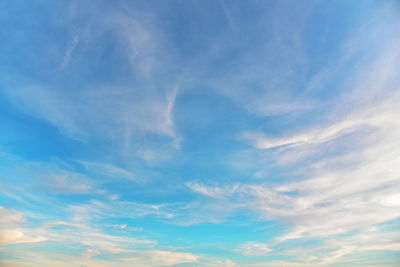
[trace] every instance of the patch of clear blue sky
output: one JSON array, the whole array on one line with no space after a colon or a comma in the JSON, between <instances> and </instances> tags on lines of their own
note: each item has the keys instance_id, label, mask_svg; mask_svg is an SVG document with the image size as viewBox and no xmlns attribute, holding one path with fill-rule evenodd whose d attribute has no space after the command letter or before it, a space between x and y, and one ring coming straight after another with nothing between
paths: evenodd
<instances>
[{"instance_id":1,"label":"patch of clear blue sky","mask_svg":"<svg viewBox=\"0 0 400 267\"><path fill-rule=\"evenodd\" d=\"M284 168L274 161L275 154L261 151L255 153L241 137L245 131L262 132L277 138L287 133L294 133L326 120L332 110L349 90L346 82L362 63L380 55L384 46L381 42L389 42L393 39L390 21L379 15L390 1L95 1L14 1L0 4L0 96L0 173L2 190L0 205L23 212L33 228L47 221L71 221L70 207L96 200L108 203L110 195L117 195L122 203L94 219L89 218L88 223L101 228L105 233L116 234L104 225L125 224L144 229L138 232L116 233L157 241L160 248L183 247L192 253L250 262L288 258L276 252L251 259L235 252L239 244L249 241L271 243L288 229L286 222L244 211L234 212L215 210L188 213L185 204L196 203L202 208L203 196L188 189L187 183L193 181L212 186L241 183L278 185L284 181L301 179L304 165L314 163L315 157ZM175 218L171 220L160 214L124 216L123 201L152 205L165 205ZM39 251L53 250L77 255L82 252L63 245L43 242L21 245L20 249ZM179 87L170 113L174 126L155 126L166 112L164 105L174 87ZM310 82L324 69L329 72L322 85ZM288 247L311 246L321 240L303 240ZM343 153L335 147L329 147L321 158ZM372 38L362 34L369 27L379 30ZM394 254L383 252L377 258L392 258ZM354 44L361 47L355 55L349 52ZM284 110L262 109L276 104ZM360 35L363 44L350 43ZM74 183L82 183L91 188L75 187ZM52 184L54 176L61 177L58 184ZM257 172L264 173L262 179L254 178ZM129 107L141 104L140 112ZM130 124L130 116L139 118ZM111 171L106 165L120 169ZM86 165L82 162L105 165Z\"/></svg>"}]
</instances>

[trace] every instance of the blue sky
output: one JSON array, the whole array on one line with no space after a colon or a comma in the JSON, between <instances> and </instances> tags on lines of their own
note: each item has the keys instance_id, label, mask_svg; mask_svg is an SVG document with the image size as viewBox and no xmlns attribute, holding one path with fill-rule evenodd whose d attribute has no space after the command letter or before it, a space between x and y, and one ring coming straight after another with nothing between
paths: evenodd
<instances>
[{"instance_id":1,"label":"blue sky","mask_svg":"<svg viewBox=\"0 0 400 267\"><path fill-rule=\"evenodd\" d=\"M0 173L0 265L10 267L201 266L394 266L400 262L400 90L400 7L398 1L237 1L233 0L183 1L35 1L5 0L0 5Z\"/></svg>"}]
</instances>

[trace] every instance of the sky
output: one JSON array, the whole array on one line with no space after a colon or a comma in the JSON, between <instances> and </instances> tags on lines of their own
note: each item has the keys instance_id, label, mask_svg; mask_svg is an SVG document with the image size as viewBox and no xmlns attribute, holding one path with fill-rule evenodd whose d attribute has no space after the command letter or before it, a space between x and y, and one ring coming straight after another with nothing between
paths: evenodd
<instances>
[{"instance_id":1,"label":"sky","mask_svg":"<svg viewBox=\"0 0 400 267\"><path fill-rule=\"evenodd\" d=\"M210 0L123 0L107 1L59 0L2 0L0 4L0 235L0 267L229 266L400 266L400 2L392 0L334 1Z\"/></svg>"}]
</instances>

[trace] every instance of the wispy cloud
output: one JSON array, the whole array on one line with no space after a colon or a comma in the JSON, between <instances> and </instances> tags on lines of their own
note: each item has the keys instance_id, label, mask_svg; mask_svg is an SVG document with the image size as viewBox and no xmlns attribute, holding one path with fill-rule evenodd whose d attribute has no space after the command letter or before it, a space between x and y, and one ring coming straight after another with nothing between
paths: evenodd
<instances>
[{"instance_id":1,"label":"wispy cloud","mask_svg":"<svg viewBox=\"0 0 400 267\"><path fill-rule=\"evenodd\" d=\"M67 136L85 142L96 140L108 145L110 141L119 154L126 154L130 151L135 151L138 147L131 145L149 134L159 135L166 138L162 143L171 143L171 150L179 147L179 138L175 131L173 116L174 105L179 86L177 86L178 76L165 76L165 66L169 64L168 54L164 50L163 45L164 41L159 33L157 28L150 18L143 19L144 14L132 12L128 13L118 8L112 7L110 9L95 7L87 14L80 8L65 14L72 21L82 20L83 26L77 31L77 25L61 24L65 31L74 33L67 45L66 51L60 55L62 70L67 79L80 86L73 85L67 82L58 83L46 82L41 83L19 82L17 86L2 90L17 107L28 114L46 120ZM118 48L113 55L120 59L119 64L127 68L126 74L124 78L125 82L119 82L117 78L118 74L110 68L103 70L100 59L92 61L91 70L85 73L76 73L69 64L72 53L77 49L78 41L80 46L74 57L74 64L80 64L85 61L87 56L100 57L107 48L107 44L112 45ZM42 44L49 49L57 50L63 44L53 39L51 43ZM104 82L98 83L91 79L89 75L102 76L107 75ZM98 50L89 50L93 46L98 46ZM77 4L72 2L71 6Z\"/></svg>"},{"instance_id":2,"label":"wispy cloud","mask_svg":"<svg viewBox=\"0 0 400 267\"><path fill-rule=\"evenodd\" d=\"M60 69L63 69L67 67L70 61L74 50L78 44L79 42L79 35L75 33L71 38L67 44L67 46L62 62L60 66Z\"/></svg>"},{"instance_id":3,"label":"wispy cloud","mask_svg":"<svg viewBox=\"0 0 400 267\"><path fill-rule=\"evenodd\" d=\"M302 173L303 178L298 181L281 183L276 185L266 183L237 183L234 187L230 184L212 186L195 183L188 184L189 188L195 192L216 200L218 204L237 210L244 206L253 211L254 216L260 216L266 219L276 219L291 226L290 231L275 240L279 243L293 239L330 237L345 242L339 235L366 228L370 226L392 221L400 218L398 197L400 190L398 184L399 160L398 153L400 128L398 119L400 112L397 103L400 95L392 93L387 98L352 113L345 120L318 131L312 129L310 132L275 142L268 147L285 144L291 144L286 148L274 152L278 162L285 158L294 156L309 146L313 146L314 153L323 157L316 158L309 154L296 160L301 162L312 159L312 163ZM331 263L346 255L370 249L353 244L334 251L324 264ZM333 143L341 152L326 154L322 152ZM396 249L396 244L390 242L374 248ZM353 236L355 240L361 240L362 236ZM284 165L291 167L290 161ZM381 240L377 234L375 241ZM268 148L260 145L259 149Z\"/></svg>"},{"instance_id":4,"label":"wispy cloud","mask_svg":"<svg viewBox=\"0 0 400 267\"><path fill-rule=\"evenodd\" d=\"M54 160L53 162L29 161L10 155L8 155L3 158L3 162L7 164L8 168L0 171L3 176L10 177L10 180L5 180L1 182L4 188L7 188L11 190L10 194L20 192L34 192L64 194L86 194L92 192L96 182L92 179L70 167L66 162ZM16 181L12 178L22 176L26 178L22 181Z\"/></svg>"},{"instance_id":5,"label":"wispy cloud","mask_svg":"<svg viewBox=\"0 0 400 267\"><path fill-rule=\"evenodd\" d=\"M200 256L191 253L161 250L153 249L157 246L157 242L149 240L138 239L131 237L126 237L119 234L110 234L106 233L96 224L89 225L85 223L80 224L62 221L50 222L45 222L39 226L26 228L21 228L21 223L25 222L23 214L17 211L0 207L0 211L2 222L0 233L0 243L3 247L3 251L7 251L8 255L11 255L22 260L26 260L26 255L31 254L32 258L28 262L40 264L49 264L50 259L55 264L60 264L63 262L62 258L69 257L74 264L86 258L87 261L94 259L91 264L96 264L96 256L101 254L106 255L114 255L115 264L122 266L128 262L140 266L166 266L188 262L196 262ZM42 258L44 254L33 252L20 253L7 246L11 244L34 243L37 242L54 242L64 245L79 245L87 248L80 254L83 258L65 255L60 258L55 257L50 253L46 253L47 257L46 261ZM108 260L105 265L110 264Z\"/></svg>"},{"instance_id":6,"label":"wispy cloud","mask_svg":"<svg viewBox=\"0 0 400 267\"><path fill-rule=\"evenodd\" d=\"M242 137L245 140L249 140L257 149L266 149L280 147L284 147L291 148L299 146L314 145L325 143L363 129L382 127L396 119L398 112L392 100L388 100L373 106L369 106L363 110L358 110L352 114L347 115L344 119L340 121L323 128L317 129L313 129L304 133L285 138L278 138L266 137L259 133L244 133Z\"/></svg>"},{"instance_id":7,"label":"wispy cloud","mask_svg":"<svg viewBox=\"0 0 400 267\"><path fill-rule=\"evenodd\" d=\"M265 255L271 252L272 250L269 246L268 244L255 242L248 242L240 245L238 249L239 252L246 256L258 256Z\"/></svg>"},{"instance_id":8,"label":"wispy cloud","mask_svg":"<svg viewBox=\"0 0 400 267\"><path fill-rule=\"evenodd\" d=\"M137 179L133 173L125 169L116 166L112 164L99 162L92 162L80 160L75 160L80 164L81 164L86 168L94 173L101 174L108 176L115 179L126 179L134 181L137 181Z\"/></svg>"},{"instance_id":9,"label":"wispy cloud","mask_svg":"<svg viewBox=\"0 0 400 267\"><path fill-rule=\"evenodd\" d=\"M139 253L137 257L128 258L124 258L121 260L130 264L135 264L146 263L152 266L168 266L178 264L186 263L197 262L199 257L197 255L190 253L177 252L163 251L154 250L152 251L147 251Z\"/></svg>"},{"instance_id":10,"label":"wispy cloud","mask_svg":"<svg viewBox=\"0 0 400 267\"><path fill-rule=\"evenodd\" d=\"M235 30L235 26L233 17L230 10L228 8L225 2L225 0L221 0L219 1L221 5L225 16L231 30L233 31Z\"/></svg>"},{"instance_id":11,"label":"wispy cloud","mask_svg":"<svg viewBox=\"0 0 400 267\"><path fill-rule=\"evenodd\" d=\"M31 234L25 229L20 228L25 221L22 213L16 211L11 209L7 209L3 207L0 207L0 223L0 245L5 245L25 243L32 243L41 242L47 240L47 238L43 236L39 235Z\"/></svg>"},{"instance_id":12,"label":"wispy cloud","mask_svg":"<svg viewBox=\"0 0 400 267\"><path fill-rule=\"evenodd\" d=\"M95 3L72 0L67 2L41 1L22 4L8 0L0 14L5 38L0 50L4 67L0 67L0 150L0 211L1 265L116 267L123 266L262 266L393 265L399 252L400 188L399 177L400 167L400 70L400 19L395 1L366 1L356 4L349 1L312 1L305 3L288 0L276 2L250 1L179 1L154 3L147 1L99 1Z\"/></svg>"}]
</instances>

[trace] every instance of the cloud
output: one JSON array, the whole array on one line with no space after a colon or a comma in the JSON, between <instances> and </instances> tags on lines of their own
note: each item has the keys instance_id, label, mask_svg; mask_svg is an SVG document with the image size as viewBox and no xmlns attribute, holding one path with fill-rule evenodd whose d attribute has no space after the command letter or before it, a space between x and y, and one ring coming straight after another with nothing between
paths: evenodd
<instances>
[{"instance_id":1,"label":"cloud","mask_svg":"<svg viewBox=\"0 0 400 267\"><path fill-rule=\"evenodd\" d=\"M90 225L86 224L80 224L62 221L46 222L38 226L32 226L29 228L21 228L22 215L14 210L9 210L0 208L2 215L10 215L5 218L10 218L0 230L0 244L4 246L12 244L31 243L46 241L55 242L63 246L74 245L89 247L81 253L82 256L89 259L100 254L111 255L135 253L145 253L143 252L136 252L133 248L152 248L157 244L154 241L139 239L117 235L109 234L102 231L100 227L95 224ZM15 253L11 246L8 250L6 246L6 251L11 255ZM35 259L32 259L28 262L35 262ZM184 259L185 254L181 254L182 258ZM52 259L56 261L60 261L60 259ZM165 260L169 260L166 255ZM170 263L174 259L169 259Z\"/></svg>"},{"instance_id":2,"label":"cloud","mask_svg":"<svg viewBox=\"0 0 400 267\"><path fill-rule=\"evenodd\" d=\"M62 221L56 221L52 222L49 222L44 224L44 225L42 226L51 228L53 227L60 226L64 226L76 228L85 228L87 227L83 224L80 224L70 223Z\"/></svg>"},{"instance_id":3,"label":"cloud","mask_svg":"<svg viewBox=\"0 0 400 267\"><path fill-rule=\"evenodd\" d=\"M105 175L116 179L125 179L135 181L137 181L137 177L131 172L125 169L117 167L112 164L99 162L92 162L80 160L75 161L82 165L86 168L94 173L99 174Z\"/></svg>"},{"instance_id":4,"label":"cloud","mask_svg":"<svg viewBox=\"0 0 400 267\"><path fill-rule=\"evenodd\" d=\"M374 227L369 227L351 234L344 235L339 238L324 239L316 245L310 246L305 246L301 248L290 249L283 252L283 255L313 255L311 259L299 259L306 263L311 261L313 265L318 265L325 266L330 264L339 263L352 262L357 261L361 266L365 263L371 262L368 258L363 259L359 256L368 251L372 255L378 251L395 252L400 249L398 237L399 239L399 232L393 232L384 228Z\"/></svg>"},{"instance_id":5,"label":"cloud","mask_svg":"<svg viewBox=\"0 0 400 267\"><path fill-rule=\"evenodd\" d=\"M400 218L400 213L396 209L398 195L400 191L398 174L400 170L399 152L400 119L398 76L400 57L397 47L400 40L396 39L388 44L385 53L366 57L351 77L344 79L344 86L349 89L329 115L330 121L317 121L315 126L287 137L273 137L257 132L245 132L242 137L256 148L257 156L272 155L278 166L285 168L297 177L273 186L267 183L241 184L226 202L235 205L239 202L245 203L258 214L293 226L292 230L278 239L280 241L310 237L324 237L342 234L372 225L391 221ZM229 186L222 185L219 189L221 196L230 192ZM337 254L347 253L347 249ZM206 188L202 192L212 189Z\"/></svg>"},{"instance_id":6,"label":"cloud","mask_svg":"<svg viewBox=\"0 0 400 267\"><path fill-rule=\"evenodd\" d=\"M375 89L375 94L386 86L382 83L390 77L396 76L398 67L398 39L392 37L398 35L399 19L392 2L382 5L372 14L361 13L346 22L346 27L339 34L333 21L329 23L322 18L319 29L314 28L310 18L319 17L326 7L323 2L311 2L306 5L300 5L291 1L283 1L268 9L268 15L254 23L252 28L246 28L247 43L251 41L251 49L241 50L240 56L234 50L235 57L224 56L225 65L220 73L212 70L208 74L212 81L212 86L217 88L216 92L230 98L236 105L252 114L271 117L285 115L284 119L293 119L293 124L299 118L306 116L316 117L317 113L325 114L327 110L334 108L340 102L345 106L352 105L353 107L364 101L367 94L364 86L355 82L363 79L368 86ZM279 141L268 136L267 144L279 145ZM231 52L226 44L220 52L221 56ZM310 40L309 34L312 30L318 38ZM330 38L332 46L322 40L324 36ZM378 57L382 57L379 63L371 69L371 61L374 65ZM252 39L252 34L257 29L257 38ZM268 32L268 36L259 36L260 32ZM281 140L287 142L300 140ZM337 20L335 15L330 19ZM258 24L263 27L258 29Z\"/></svg>"},{"instance_id":7,"label":"cloud","mask_svg":"<svg viewBox=\"0 0 400 267\"><path fill-rule=\"evenodd\" d=\"M245 256L260 256L265 255L271 252L272 250L269 246L268 244L255 242L248 242L242 244L238 247L238 251Z\"/></svg>"},{"instance_id":8,"label":"cloud","mask_svg":"<svg viewBox=\"0 0 400 267\"><path fill-rule=\"evenodd\" d=\"M49 184L50 190L54 190L54 191L66 193L85 193L89 191L90 188L91 187L85 184L80 184L72 182L69 178L68 175L51 175L49 178L50 183Z\"/></svg>"},{"instance_id":9,"label":"cloud","mask_svg":"<svg viewBox=\"0 0 400 267\"><path fill-rule=\"evenodd\" d=\"M238 188L238 185L233 185L229 187L226 187L222 189L217 186L213 187L205 186L196 182L189 182L185 184L189 189L193 191L210 197L217 198L222 198L226 196L228 196L235 192Z\"/></svg>"},{"instance_id":10,"label":"cloud","mask_svg":"<svg viewBox=\"0 0 400 267\"><path fill-rule=\"evenodd\" d=\"M235 262L231 260L227 259L228 260L220 260L212 261L209 263L204 264L200 266L223 266L228 267L233 266L237 266Z\"/></svg>"},{"instance_id":11,"label":"cloud","mask_svg":"<svg viewBox=\"0 0 400 267\"><path fill-rule=\"evenodd\" d=\"M284 148L288 148L320 145L356 132L367 129L384 127L392 122L397 122L398 108L394 99L398 99L399 95L397 89L397 79L400 55L396 48L392 45L388 49L387 53L369 62L368 68L360 70L354 77L349 78L346 82L354 87L350 88L351 93L345 95L342 100L345 103L351 102L354 110L347 111L343 117L332 123L322 123L326 126L319 126L291 136L285 137L277 137L267 136L259 132L246 132L242 134L241 139L246 140L259 149ZM342 104L338 103L336 109L344 108ZM335 110L339 115L344 113Z\"/></svg>"},{"instance_id":12,"label":"cloud","mask_svg":"<svg viewBox=\"0 0 400 267\"><path fill-rule=\"evenodd\" d=\"M245 23L239 20L233 20L230 11L240 7L233 5L227 6L224 1L220 1L224 14L233 32L232 36L222 36L226 39L221 39L221 48L210 61L214 60L223 64L218 70L211 67L207 75L210 86L216 89L215 93L226 97L232 101L239 107L258 116L272 116L305 111L312 109L315 100L308 98L299 97L295 90L301 90L301 86L304 82L304 76L310 60L307 54L307 47L304 32L307 28L307 16L312 8L313 4L302 5L292 2L281 2L264 10L266 16L252 18ZM251 49L240 49L240 55L236 49L241 46L246 47L251 43ZM236 38L242 34L246 35L246 39ZM292 12L288 10L297 10L297 12ZM230 42L237 44L233 46Z\"/></svg>"},{"instance_id":13,"label":"cloud","mask_svg":"<svg viewBox=\"0 0 400 267\"><path fill-rule=\"evenodd\" d=\"M156 92L150 93L140 101L137 100L136 94L142 94L132 89L126 88L119 89L115 88L89 88L78 91L61 91L51 90L45 87L37 86L38 87L22 88L13 90L9 95L11 99L17 101L16 105L26 110L32 114L45 119L57 127L68 136L82 140L88 140L88 138L117 140L121 139L123 140L133 135L135 131L146 131L171 137L175 137L172 119L172 111L175 95L174 90L165 97L159 96L152 97L151 94L156 94Z\"/></svg>"},{"instance_id":14,"label":"cloud","mask_svg":"<svg viewBox=\"0 0 400 267\"><path fill-rule=\"evenodd\" d=\"M9 167L5 170L0 170L0 174L11 179L0 181L4 188L12 188L9 193L16 195L17 192L32 193L44 192L48 193L67 194L87 194L92 192L96 184L94 180L81 173L77 172L68 162L56 159L48 162L38 161L31 161L11 155L8 155L3 158ZM23 179L14 180L13 177L22 177Z\"/></svg>"},{"instance_id":15,"label":"cloud","mask_svg":"<svg viewBox=\"0 0 400 267\"><path fill-rule=\"evenodd\" d=\"M43 33L39 23L33 25L40 34L31 38L43 45L34 48L36 54L44 54L46 50L56 51L48 55L51 61L62 61L58 65L62 67L45 74L59 78L40 82L34 82L28 79L17 79L14 86L1 90L17 108L29 115L45 120L57 128L66 136L87 143L101 144L119 155L135 155L136 150L164 144L172 150L178 149L180 139L175 130L173 111L180 81L179 73L172 75L170 71L171 65L170 53L166 52L164 47L166 42L150 15L132 10L125 10L103 2L97 6L72 0L60 14L64 19L57 24L49 23L50 28L56 27L61 38L51 38L50 33ZM118 65L123 70L117 71L112 67ZM95 81L92 77L104 77ZM63 38L69 40L66 46ZM35 66L36 62L26 62Z\"/></svg>"},{"instance_id":16,"label":"cloud","mask_svg":"<svg viewBox=\"0 0 400 267\"><path fill-rule=\"evenodd\" d=\"M1 263L5 263L8 266L25 266L24 263L29 262L31 266L77 266L100 267L110 266L121 267L134 264L134 266L138 266L142 267L149 266L168 266L187 263L194 263L198 261L198 256L191 253L156 250L140 251L130 251L131 257L124 257L116 256L112 258L103 258L92 256L94 257L85 257L84 255L78 256L58 253L50 251L51 252L30 251L23 255L13 253L14 257L17 256L21 265L17 265L17 262L11 261L1 260Z\"/></svg>"},{"instance_id":17,"label":"cloud","mask_svg":"<svg viewBox=\"0 0 400 267\"><path fill-rule=\"evenodd\" d=\"M297 261L292 263L282 263L283 266L320 266L341 262L347 262L364 251L374 251L378 250L397 251L399 247L396 232L385 234L384 230L375 232L363 232L372 226L394 221L400 219L400 212L398 208L400 160L400 142L398 138L400 134L399 106L397 104L400 98L399 92L393 92L380 96L378 100L372 101L346 115L343 120L328 126L315 129L287 138L261 143L256 148L262 150L276 146L287 145L276 150L267 150L275 156L275 162L291 171L299 171L296 177L274 184L268 182L268 174L265 179L246 183L208 185L194 182L187 184L189 189L207 199L206 203L214 201L214 206L224 206L229 211L225 216L244 214L244 210L251 211L252 216L265 220L278 221L288 226L287 231L276 238L275 242L265 246L266 250L278 248L296 240L314 240L317 244L305 252L278 249L278 253L290 256L297 255L314 255L318 258L311 260L296 256ZM238 249L251 255L252 250L257 251L258 245L246 244ZM274 262L265 262L259 266L280 266ZM208 216L201 213L197 216ZM298 164L302 165L300 172ZM266 154L256 154L262 156Z\"/></svg>"},{"instance_id":18,"label":"cloud","mask_svg":"<svg viewBox=\"0 0 400 267\"><path fill-rule=\"evenodd\" d=\"M139 253L137 257L129 258L123 258L122 260L131 264L136 263L146 263L152 266L168 266L178 264L186 263L197 262L199 257L196 255L191 253L179 252L164 251L158 250L153 250L151 251L146 251Z\"/></svg>"},{"instance_id":19,"label":"cloud","mask_svg":"<svg viewBox=\"0 0 400 267\"><path fill-rule=\"evenodd\" d=\"M60 66L60 69L63 69L67 67L70 61L74 50L78 44L79 42L79 36L78 34L74 34L76 35L72 36L67 45L67 48L64 55L62 62Z\"/></svg>"},{"instance_id":20,"label":"cloud","mask_svg":"<svg viewBox=\"0 0 400 267\"><path fill-rule=\"evenodd\" d=\"M333 140L355 131L363 126L371 125L375 121L368 119L370 120L364 120L348 118L342 121L331 125L325 128L312 130L303 134L296 135L292 137L284 138L270 138L266 137L261 134L253 133L246 133L241 137L245 140L249 140L256 148L261 149L267 149L284 146L291 147L306 145L314 145L319 144Z\"/></svg>"},{"instance_id":21,"label":"cloud","mask_svg":"<svg viewBox=\"0 0 400 267\"><path fill-rule=\"evenodd\" d=\"M12 209L7 209L3 207L0 207L0 226L2 227L13 226L21 224L25 221L23 217L23 214L19 212Z\"/></svg>"},{"instance_id":22,"label":"cloud","mask_svg":"<svg viewBox=\"0 0 400 267\"><path fill-rule=\"evenodd\" d=\"M187 183L189 189L207 199L205 203L214 202L214 206L224 206L229 211L225 216L244 214L244 210L250 211L255 216L264 220L276 220L288 226L288 231L277 238L276 243L269 245L273 248L281 243L296 239L325 239L338 240L337 246L346 240L341 235L349 235L360 241L363 236L354 236L354 232L376 225L393 221L400 218L398 207L400 160L399 156L400 110L397 104L400 98L399 93L392 93L353 112L340 122L317 131L313 129L306 133L290 138L292 144L297 142L298 145L272 151L277 162L290 170L292 161L284 161L288 157L295 157L305 149L312 147L312 153L303 154L293 162L305 165L296 178L275 184L269 183L267 179L251 183L222 184L208 185L195 182ZM366 250L396 250L398 245L395 241L379 243L384 238L378 234L371 234L370 245L363 246L352 241L344 247L331 248L323 253L330 256L319 263L326 264L335 262L347 255L351 255ZM297 164L293 170L298 170Z\"/></svg>"},{"instance_id":23,"label":"cloud","mask_svg":"<svg viewBox=\"0 0 400 267\"><path fill-rule=\"evenodd\" d=\"M224 0L221 0L219 1L221 5L225 16L231 30L234 31L235 29L235 25L233 17Z\"/></svg>"},{"instance_id":24,"label":"cloud","mask_svg":"<svg viewBox=\"0 0 400 267\"><path fill-rule=\"evenodd\" d=\"M105 217L112 218L120 218L131 219L149 216L149 217L153 217L170 222L174 217L174 213L179 211L180 205L166 204L153 204L141 203L115 199L117 200L101 201L92 199L83 203L78 203L69 205L66 207L66 211L72 221L77 224L92 222Z\"/></svg>"},{"instance_id":25,"label":"cloud","mask_svg":"<svg viewBox=\"0 0 400 267\"><path fill-rule=\"evenodd\" d=\"M0 245L20 244L21 243L32 243L41 242L46 240L48 239L42 236L30 236L24 233L23 231L15 229L0 229Z\"/></svg>"},{"instance_id":26,"label":"cloud","mask_svg":"<svg viewBox=\"0 0 400 267\"><path fill-rule=\"evenodd\" d=\"M33 235L29 234L28 230L20 228L25 221L23 214L19 212L12 209L7 209L3 207L0 207L0 245L5 245L25 243L33 243L45 241L47 238L39 235Z\"/></svg>"},{"instance_id":27,"label":"cloud","mask_svg":"<svg viewBox=\"0 0 400 267\"><path fill-rule=\"evenodd\" d=\"M148 240L137 239L119 234L112 234L104 232L100 226L94 223L88 224L80 224L63 221L47 222L35 227L27 228L20 228L19 225L22 221L22 215L15 211L2 208L0 210L2 215L10 215L8 221L6 222L9 229L0 229L0 245L4 246L2 249L3 253L13 257L21 262L27 262L44 266L53 266L61 264L67 261L73 266L85 263L84 266L111 266L124 266L128 263L137 266L168 266L183 263L196 262L200 256L187 252L181 252L161 250L155 249L157 242ZM23 252L7 245L15 244L41 242L43 241L53 242L63 246L74 246L78 248L86 247L86 249L80 253L81 257L72 255L68 253L58 254L54 254L50 251L43 252L31 251L29 247L25 248ZM97 259L96 255L103 255L103 259ZM11 229L12 226L19 227ZM120 228L125 229L126 225Z\"/></svg>"},{"instance_id":28,"label":"cloud","mask_svg":"<svg viewBox=\"0 0 400 267\"><path fill-rule=\"evenodd\" d=\"M94 256L98 255L101 253L98 250L88 249L81 254L81 255L85 257L90 258Z\"/></svg>"},{"instance_id":29,"label":"cloud","mask_svg":"<svg viewBox=\"0 0 400 267\"><path fill-rule=\"evenodd\" d=\"M191 15L204 15L184 9L193 5L186 3L166 7L124 2L110 4L104 0L94 4L74 1L41 10L45 17L32 23L19 20L9 37L22 36L30 43L11 42L6 44L7 55L22 54L21 58L6 57L15 73L8 74L0 93L11 102L10 113L16 107L26 115L14 114L28 123L52 125L63 137L54 132L55 144L67 137L81 141L66 150L64 146L35 151L41 159L55 154L86 155L89 159L54 160L50 162L1 161L1 190L12 205L23 205L28 214L0 207L0 251L12 259L38 266L166 266L179 264L213 266L319 266L338 263L347 264L361 254L395 253L399 251L398 233L383 226L399 219L400 171L399 44L397 25L398 19L386 5L385 11L356 9L316 2L309 3L281 2L267 6L228 6L226 0L216 4L219 12L205 12L204 23L198 24ZM231 218L235 226L274 221L279 229L267 240L244 242L253 238L246 237L222 251L220 244L195 244L196 248L208 253L231 253L235 260L203 257L185 249L164 246L165 240L187 245L202 238L197 235L180 240L171 236L179 227L205 223L221 223ZM177 120L175 114L193 113L191 103L197 108L209 110L202 122ZM199 180L187 182L187 175L213 175L214 182ZM243 162L229 162L230 154L243 148ZM224 24L226 19L232 31L208 26ZM246 164L257 167L248 172L235 170ZM224 158L210 164L212 151ZM240 134L249 147L230 138ZM191 71L182 70L189 61L194 62ZM172 159L171 164L153 166L166 159ZM130 227L137 223L147 225L145 229ZM321 14L329 8L336 16ZM324 46L313 37L327 39ZM184 129L188 143L181 143ZM215 25L214 14L223 16ZM194 92L186 91L186 79ZM161 234L161 244L152 239ZM283 259L264 262L254 261L269 259ZM208 246L220 249L211 252ZM192 76L183 78L181 72ZM188 126L180 128L179 121ZM185 146L179 155L180 144ZM141 175L151 182L143 182ZM200 225L212 230L210 225Z\"/></svg>"},{"instance_id":30,"label":"cloud","mask_svg":"<svg viewBox=\"0 0 400 267\"><path fill-rule=\"evenodd\" d=\"M393 194L385 197L381 200L381 204L384 206L400 206L400 194Z\"/></svg>"}]
</instances>

